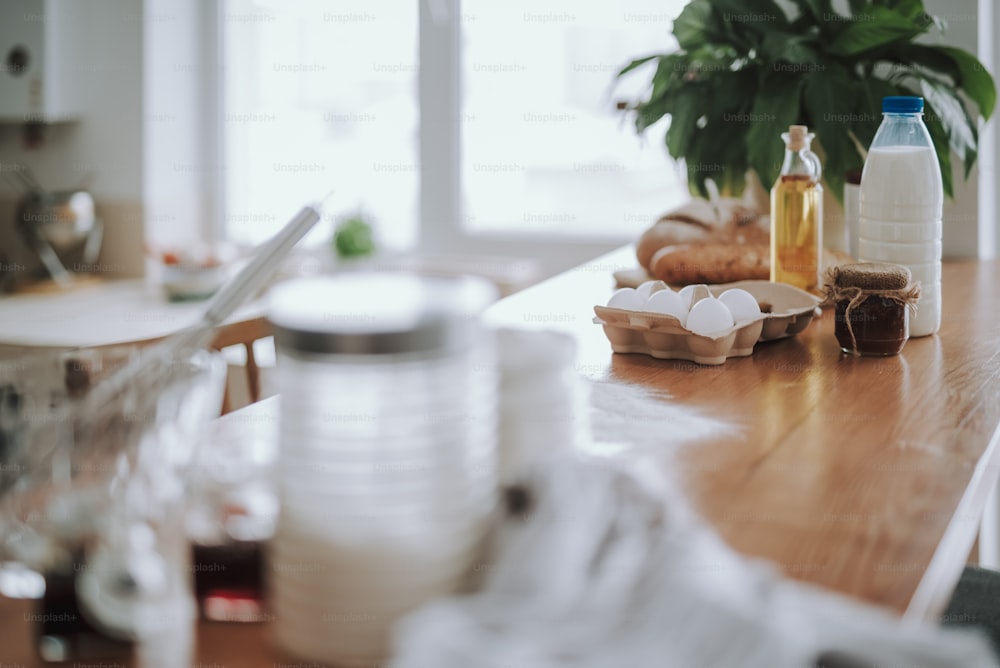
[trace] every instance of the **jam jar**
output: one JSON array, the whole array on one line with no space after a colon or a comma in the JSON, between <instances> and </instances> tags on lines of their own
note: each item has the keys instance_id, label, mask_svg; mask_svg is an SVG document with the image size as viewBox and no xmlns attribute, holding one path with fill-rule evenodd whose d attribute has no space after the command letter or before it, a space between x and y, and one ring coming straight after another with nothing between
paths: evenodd
<instances>
[{"instance_id":1,"label":"jam jar","mask_svg":"<svg viewBox=\"0 0 1000 668\"><path fill-rule=\"evenodd\" d=\"M833 268L828 274L825 287L826 302L835 308L835 336L843 352L856 355L875 356L887 356L899 354L909 337L909 311L915 305L920 293L919 284L912 284L910 270L904 266L887 263L856 263Z\"/></svg>"}]
</instances>

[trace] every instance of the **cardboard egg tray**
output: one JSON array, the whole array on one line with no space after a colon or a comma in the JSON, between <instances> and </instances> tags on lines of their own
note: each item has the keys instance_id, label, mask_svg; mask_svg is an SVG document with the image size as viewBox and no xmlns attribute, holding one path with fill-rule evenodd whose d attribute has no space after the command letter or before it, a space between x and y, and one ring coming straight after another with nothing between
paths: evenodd
<instances>
[{"instance_id":1,"label":"cardboard egg tray","mask_svg":"<svg viewBox=\"0 0 1000 668\"><path fill-rule=\"evenodd\" d=\"M675 316L600 306L595 306L595 324L601 324L615 353L643 353L659 359L683 359L706 365L719 365L731 357L743 357L751 355L757 342L791 337L805 329L814 317L820 300L811 294L789 285L756 280L749 280L726 284L698 286L694 293L694 303L711 295L718 296L727 289L737 288L745 290L753 296L766 312L755 318L736 322L733 327L707 336L694 333L684 327Z\"/></svg>"}]
</instances>

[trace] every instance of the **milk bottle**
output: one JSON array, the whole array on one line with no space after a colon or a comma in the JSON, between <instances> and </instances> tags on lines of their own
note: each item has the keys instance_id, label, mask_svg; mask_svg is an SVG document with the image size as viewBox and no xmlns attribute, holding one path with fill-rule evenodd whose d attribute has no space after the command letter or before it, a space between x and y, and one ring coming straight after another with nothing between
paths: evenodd
<instances>
[{"instance_id":1,"label":"milk bottle","mask_svg":"<svg viewBox=\"0 0 1000 668\"><path fill-rule=\"evenodd\" d=\"M858 252L860 260L890 262L909 267L914 280L921 281L922 289L915 316L910 320L910 337L918 337L937 333L941 319L941 251L943 188L939 164L929 133L922 120L923 99L919 97L893 96L883 98L883 120L871 144L862 174Z\"/></svg>"}]
</instances>

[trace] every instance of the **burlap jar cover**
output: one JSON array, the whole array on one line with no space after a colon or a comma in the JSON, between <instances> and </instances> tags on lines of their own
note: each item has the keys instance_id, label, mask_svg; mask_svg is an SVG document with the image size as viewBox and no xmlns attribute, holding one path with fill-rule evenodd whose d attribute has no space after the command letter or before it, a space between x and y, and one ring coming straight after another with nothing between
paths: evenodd
<instances>
[{"instance_id":1,"label":"burlap jar cover","mask_svg":"<svg viewBox=\"0 0 1000 668\"><path fill-rule=\"evenodd\" d=\"M888 263L871 262L850 264L830 267L825 273L823 289L824 295L823 306L834 305L842 301L848 302L845 312L845 322L851 341L853 351L855 355L860 354L851 320L852 313L870 297L880 297L889 299L911 310L911 314L915 309L921 291L919 282L911 283L911 275L909 269L904 266Z\"/></svg>"}]
</instances>

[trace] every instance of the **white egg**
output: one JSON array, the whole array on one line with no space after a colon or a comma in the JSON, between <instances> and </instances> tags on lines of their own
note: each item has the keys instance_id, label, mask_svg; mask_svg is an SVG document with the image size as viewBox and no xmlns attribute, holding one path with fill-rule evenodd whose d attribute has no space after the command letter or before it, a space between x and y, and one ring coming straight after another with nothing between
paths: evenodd
<instances>
[{"instance_id":1,"label":"white egg","mask_svg":"<svg viewBox=\"0 0 1000 668\"><path fill-rule=\"evenodd\" d=\"M686 328L694 333L707 336L721 332L730 328L735 324L732 314L724 304L715 298L705 298L698 302L691 308L686 321Z\"/></svg>"},{"instance_id":2,"label":"white egg","mask_svg":"<svg viewBox=\"0 0 1000 668\"><path fill-rule=\"evenodd\" d=\"M740 289L729 289L722 293L717 299L728 307L734 318L737 322L752 319L758 317L761 313L759 305L755 298L747 291Z\"/></svg>"},{"instance_id":3,"label":"white egg","mask_svg":"<svg viewBox=\"0 0 1000 668\"><path fill-rule=\"evenodd\" d=\"M615 308L638 311L643 309L645 305L645 300L640 297L635 289L631 288L621 288L612 295L607 304L608 307Z\"/></svg>"},{"instance_id":4,"label":"white egg","mask_svg":"<svg viewBox=\"0 0 1000 668\"><path fill-rule=\"evenodd\" d=\"M697 286L695 283L684 287L677 293L681 299L682 302L686 308L690 309L694 291Z\"/></svg>"},{"instance_id":5,"label":"white egg","mask_svg":"<svg viewBox=\"0 0 1000 668\"><path fill-rule=\"evenodd\" d=\"M652 294L646 302L645 309L647 311L674 316L684 325L688 314L688 310L684 304L680 296L669 289L665 289Z\"/></svg>"},{"instance_id":6,"label":"white egg","mask_svg":"<svg viewBox=\"0 0 1000 668\"><path fill-rule=\"evenodd\" d=\"M650 280L639 285L636 289L637 294L645 301L656 291L669 290L669 289L663 281L657 280Z\"/></svg>"}]
</instances>

